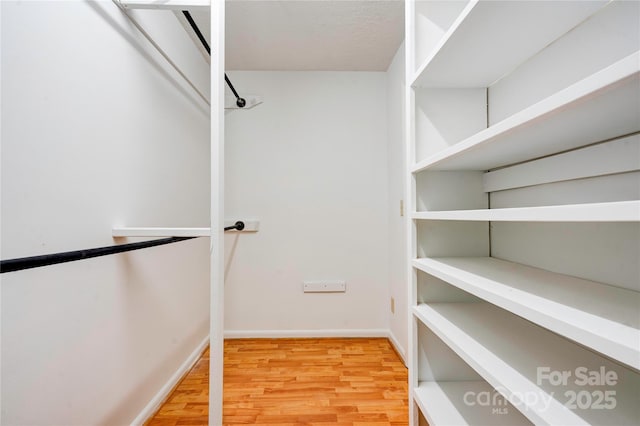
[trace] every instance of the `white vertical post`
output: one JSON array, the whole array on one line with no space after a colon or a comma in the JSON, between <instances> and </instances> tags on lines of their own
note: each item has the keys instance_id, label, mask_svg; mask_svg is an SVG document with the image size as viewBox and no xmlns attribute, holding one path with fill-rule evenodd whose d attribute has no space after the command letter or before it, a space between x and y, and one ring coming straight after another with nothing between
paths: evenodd
<instances>
[{"instance_id":1,"label":"white vertical post","mask_svg":"<svg viewBox=\"0 0 640 426\"><path fill-rule=\"evenodd\" d=\"M225 37L225 0L211 0L211 167L211 211L210 264L210 329L209 426L222 426L223 386L224 317L224 159L224 76L225 68L224 59Z\"/></svg>"},{"instance_id":2,"label":"white vertical post","mask_svg":"<svg viewBox=\"0 0 640 426\"><path fill-rule=\"evenodd\" d=\"M2 424L2 387L4 387L0 385L0 424ZM0 349L0 379L2 376L2 352ZM2 305L2 287L0 284L0 308ZM2 22L2 6L0 3L0 22ZM0 330L2 330L2 315L0 315ZM0 57L0 69L2 70L2 66L1 54ZM2 162L2 155L0 149L0 165ZM1 46L2 36L0 30L0 44ZM2 72L0 71L0 76Z\"/></svg>"},{"instance_id":3,"label":"white vertical post","mask_svg":"<svg viewBox=\"0 0 640 426\"><path fill-rule=\"evenodd\" d=\"M409 426L415 426L419 425L419 418L413 398L413 389L418 385L417 336L418 330L416 321L413 315L413 308L417 303L417 273L413 266L412 261L417 252L416 243L416 226L415 221L411 219L411 214L415 211L416 199L416 180L411 170L415 162L415 95L411 85L415 71L415 0L406 0L405 5L405 136L405 205L407 245L407 264L408 272L407 276L408 296L408 329L409 327L407 358L409 390Z\"/></svg>"}]
</instances>

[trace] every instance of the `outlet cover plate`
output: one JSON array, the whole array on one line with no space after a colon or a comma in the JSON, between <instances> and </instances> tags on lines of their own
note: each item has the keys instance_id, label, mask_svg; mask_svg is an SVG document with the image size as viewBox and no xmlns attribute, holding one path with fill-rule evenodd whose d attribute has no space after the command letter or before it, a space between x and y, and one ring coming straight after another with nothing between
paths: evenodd
<instances>
[{"instance_id":1,"label":"outlet cover plate","mask_svg":"<svg viewBox=\"0 0 640 426\"><path fill-rule=\"evenodd\" d=\"M346 292L346 281L332 280L334 281L303 281L303 292L308 293L331 292Z\"/></svg>"}]
</instances>

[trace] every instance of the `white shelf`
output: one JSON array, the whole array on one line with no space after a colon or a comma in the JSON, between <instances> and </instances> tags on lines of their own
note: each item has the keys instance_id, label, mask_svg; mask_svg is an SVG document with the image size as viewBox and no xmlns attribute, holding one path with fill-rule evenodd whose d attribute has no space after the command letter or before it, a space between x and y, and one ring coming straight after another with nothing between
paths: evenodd
<instances>
[{"instance_id":1,"label":"white shelf","mask_svg":"<svg viewBox=\"0 0 640 426\"><path fill-rule=\"evenodd\" d=\"M550 206L515 208L443 211L415 212L411 215L411 219L426 220L484 221L517 221L540 222L640 222L640 201L629 201Z\"/></svg>"},{"instance_id":2,"label":"white shelf","mask_svg":"<svg viewBox=\"0 0 640 426\"><path fill-rule=\"evenodd\" d=\"M566 2L554 5L553 13L549 13L549 8L537 1L508 1L471 1L465 8L415 74L412 87L487 87L513 70L519 65L604 6L608 1L604 0L587 2Z\"/></svg>"},{"instance_id":3,"label":"white shelf","mask_svg":"<svg viewBox=\"0 0 640 426\"><path fill-rule=\"evenodd\" d=\"M148 227L123 227L121 228L113 228L112 233L112 237L193 237L210 237L210 228L170 228Z\"/></svg>"},{"instance_id":4,"label":"white shelf","mask_svg":"<svg viewBox=\"0 0 640 426\"><path fill-rule=\"evenodd\" d=\"M125 9L146 9L169 10L173 10L180 11L184 10L195 11L209 11L211 3L210 0L117 0Z\"/></svg>"},{"instance_id":5,"label":"white shelf","mask_svg":"<svg viewBox=\"0 0 640 426\"><path fill-rule=\"evenodd\" d=\"M510 313L485 303L436 303L419 305L413 308L414 316L428 327L491 385L502 394L534 424L561 425L614 424L618 425L637 424L640 414L640 409L636 400L640 382L638 375L567 340ZM564 405L572 402L566 392L593 392L605 390L615 391L615 409L572 408ZM574 371L580 366L589 371L614 371L618 378L617 384L609 386L584 385L576 382L578 378ZM552 384L549 380L539 377L540 368L547 368L551 371L568 371L572 373L566 384Z\"/></svg>"},{"instance_id":6,"label":"white shelf","mask_svg":"<svg viewBox=\"0 0 640 426\"><path fill-rule=\"evenodd\" d=\"M114 227L112 230L112 237L165 237L169 236L182 237L209 237L211 233L210 227L202 228L189 228L167 227ZM248 220L238 219L246 225L242 231L232 230L226 232L239 233L251 233L259 231L260 221L253 219ZM232 226L239 220L225 220L224 227Z\"/></svg>"},{"instance_id":7,"label":"white shelf","mask_svg":"<svg viewBox=\"0 0 640 426\"><path fill-rule=\"evenodd\" d=\"M490 127L415 164L412 168L413 174L427 169L434 170L485 170L545 156L623 135L640 131L640 104L638 100L638 89L640 82L640 51L635 53Z\"/></svg>"},{"instance_id":8,"label":"white shelf","mask_svg":"<svg viewBox=\"0 0 640 426\"><path fill-rule=\"evenodd\" d=\"M496 391L488 383L481 381L436 382L430 381L420 382L420 385L412 391L415 401L428 422L432 425L446 425L451 426L474 425L509 426L524 425L531 425L531 422L510 404L493 406L479 405L473 397L477 395L486 394L494 395ZM467 395L466 400L471 403L465 403L465 395ZM500 411L494 412L494 407Z\"/></svg>"},{"instance_id":9,"label":"white shelf","mask_svg":"<svg viewBox=\"0 0 640 426\"><path fill-rule=\"evenodd\" d=\"M474 258L423 258L412 261L414 267L557 333L595 350L640 371L640 293L633 291L488 257Z\"/></svg>"},{"instance_id":10,"label":"white shelf","mask_svg":"<svg viewBox=\"0 0 640 426\"><path fill-rule=\"evenodd\" d=\"M640 201L636 195L640 128L640 46L637 42L636 8L607 0L554 2L469 0L461 2L407 2L407 45L406 139L408 212L407 251L415 271L408 278L412 318L409 345L410 426L419 426L418 411L431 424L640 425L640 290L637 286L635 231L640 221ZM496 415L501 407L469 404L464 398L484 392L494 397L497 392L511 401L504 418ZM615 383L580 383L580 373L594 379L604 372L616 375ZM480 256L500 255L507 252L524 265L489 257L430 257L414 259L415 255ZM461 228L485 224L485 233L456 238ZM542 372L565 376L566 382L554 383ZM553 272L527 265L555 264ZM560 69L558 64L568 56L575 60ZM495 222L489 236L486 223ZM536 90L546 92L532 101ZM492 191L497 199L485 200ZM483 252L470 253L478 245ZM559 235L553 222L563 228Z\"/></svg>"}]
</instances>

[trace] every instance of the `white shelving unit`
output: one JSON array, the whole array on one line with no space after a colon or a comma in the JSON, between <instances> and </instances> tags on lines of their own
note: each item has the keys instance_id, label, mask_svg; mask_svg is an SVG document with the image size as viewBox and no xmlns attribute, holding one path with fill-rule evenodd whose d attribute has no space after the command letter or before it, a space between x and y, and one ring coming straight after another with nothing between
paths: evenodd
<instances>
[{"instance_id":1,"label":"white shelving unit","mask_svg":"<svg viewBox=\"0 0 640 426\"><path fill-rule=\"evenodd\" d=\"M407 206L411 219L408 228L411 314L409 344L410 424L640 424L640 411L635 400L640 390L640 246L640 109L640 22L628 18L640 15L640 2L606 1L581 2L493 1L442 2L415 0L406 3L407 137ZM595 386L577 380L583 374L615 375L617 380ZM474 395L504 395L512 405L479 404ZM548 380L548 374L570 374L563 384ZM603 408L596 403L599 396L607 400Z\"/></svg>"},{"instance_id":2,"label":"white shelving unit","mask_svg":"<svg viewBox=\"0 0 640 426\"><path fill-rule=\"evenodd\" d=\"M575 205L541 206L533 207L468 210L414 212L411 219L436 220L481 221L531 221L554 222L638 222L640 215L640 201L622 201L618 202L573 204Z\"/></svg>"},{"instance_id":3,"label":"white shelving unit","mask_svg":"<svg viewBox=\"0 0 640 426\"><path fill-rule=\"evenodd\" d=\"M424 170L476 170L480 167L486 170L564 151L638 131L638 118L640 110L637 100L637 91L640 78L640 53L636 52L604 69L478 133L449 148L422 160L413 166L414 173Z\"/></svg>"},{"instance_id":4,"label":"white shelving unit","mask_svg":"<svg viewBox=\"0 0 640 426\"><path fill-rule=\"evenodd\" d=\"M607 0L584 2L578 5L565 4L555 8L552 14L530 1L519 4L473 0L467 2L466 6L458 16L436 46L420 66L413 79L415 86L426 87L487 87L542 49L605 5ZM418 8L425 2L417 1ZM537 37L530 37L533 32Z\"/></svg>"},{"instance_id":5,"label":"white shelving unit","mask_svg":"<svg viewBox=\"0 0 640 426\"><path fill-rule=\"evenodd\" d=\"M502 414L497 416L490 410L477 403L470 405L464 404L466 394L468 401L477 402L469 398L473 395L491 394L495 391L492 386L483 381L454 381L446 382L426 381L420 383L418 387L414 389L413 396L422 411L426 413L429 424L463 425L475 420L479 424L506 426L531 425L532 423L510 404L505 400L505 404L496 407ZM427 407L434 407L428 411Z\"/></svg>"},{"instance_id":6,"label":"white shelving unit","mask_svg":"<svg viewBox=\"0 0 640 426\"><path fill-rule=\"evenodd\" d=\"M586 280L489 257L475 258L454 257L450 258L426 258L413 260L414 267L494 304L517 315L565 336L585 346L607 355L640 371L640 347L636 343L640 341L640 316L637 311L640 304L640 293L634 291Z\"/></svg>"},{"instance_id":7,"label":"white shelving unit","mask_svg":"<svg viewBox=\"0 0 640 426\"><path fill-rule=\"evenodd\" d=\"M640 376L626 376L623 368L531 323L487 303L431 303L414 307L414 316L429 328L503 395L534 424L562 425L617 424L621 425L634 424L640 413L640 409L636 402L637 391L640 387ZM624 384L626 392L616 392L615 409L597 408L568 409L572 402L565 392L595 391L599 386L578 385L573 377L561 386L556 386L542 374L540 368L546 367L558 371L570 371L574 376L576 367L584 367L591 371L599 371L601 367L627 379ZM612 406L613 402L601 402L606 406ZM542 358L547 364L539 364Z\"/></svg>"}]
</instances>

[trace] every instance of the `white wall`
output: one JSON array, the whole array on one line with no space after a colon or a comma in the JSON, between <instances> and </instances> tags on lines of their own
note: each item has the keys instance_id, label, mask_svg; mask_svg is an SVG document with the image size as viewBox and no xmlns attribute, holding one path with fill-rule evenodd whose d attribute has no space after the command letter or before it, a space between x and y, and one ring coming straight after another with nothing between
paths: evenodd
<instances>
[{"instance_id":1,"label":"white wall","mask_svg":"<svg viewBox=\"0 0 640 426\"><path fill-rule=\"evenodd\" d=\"M207 106L173 72L112 2L2 2L2 47L2 172L2 259L112 245L111 226L209 226L209 114ZM208 335L208 240L200 239L130 253L17 272L1 274L2 425L123 425L131 422ZM207 75L208 66L173 16L151 11L145 20L173 34L174 48L195 52L181 59L194 76Z\"/></svg>"},{"instance_id":2,"label":"white wall","mask_svg":"<svg viewBox=\"0 0 640 426\"><path fill-rule=\"evenodd\" d=\"M409 214L405 211L402 217L400 210L400 201L405 202L405 152L404 148L405 134L404 126L405 114L405 47L403 42L399 48L387 72L387 109L388 131L387 162L389 179L388 194L389 239L388 244L389 270L389 297L394 299L395 305L394 313L390 313L389 326L392 337L401 355L405 358L408 341L408 300L406 238L406 221Z\"/></svg>"},{"instance_id":3,"label":"white wall","mask_svg":"<svg viewBox=\"0 0 640 426\"><path fill-rule=\"evenodd\" d=\"M389 302L388 297L387 137L386 74L358 72L230 72L229 76L240 93L263 95L264 103L254 109L234 112L226 116L226 218L257 218L262 222L257 234L227 235L226 247L227 271L225 289L225 327L229 336L304 335L379 335L388 329ZM347 293L307 294L302 292L303 280L346 280Z\"/></svg>"}]
</instances>

